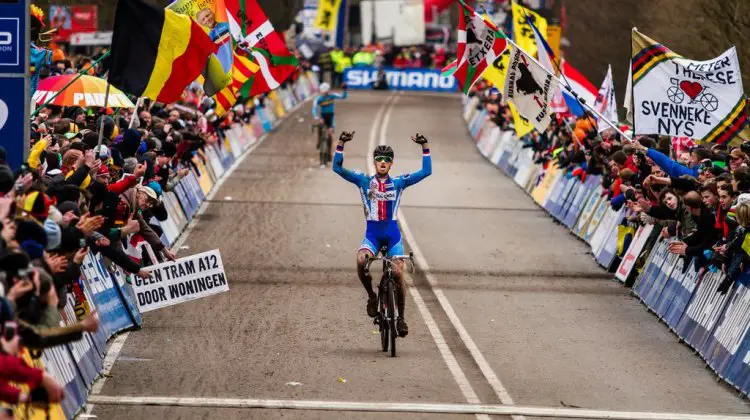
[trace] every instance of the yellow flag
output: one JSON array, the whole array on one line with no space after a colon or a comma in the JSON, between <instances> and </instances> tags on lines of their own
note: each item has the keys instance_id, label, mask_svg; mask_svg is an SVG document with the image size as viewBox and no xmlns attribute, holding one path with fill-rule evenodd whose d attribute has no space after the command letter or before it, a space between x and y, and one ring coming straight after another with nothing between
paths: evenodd
<instances>
[{"instance_id":1,"label":"yellow flag","mask_svg":"<svg viewBox=\"0 0 750 420\"><path fill-rule=\"evenodd\" d=\"M317 13L314 26L324 31L335 32L337 27L339 9L341 5L341 0L319 0Z\"/></svg>"},{"instance_id":2,"label":"yellow flag","mask_svg":"<svg viewBox=\"0 0 750 420\"><path fill-rule=\"evenodd\" d=\"M537 49L533 30L527 21L527 15L537 28L541 34L547 34L547 21L537 13L520 5L512 1L512 10L513 26L516 44L527 53L532 56L537 53Z\"/></svg>"},{"instance_id":3,"label":"yellow flag","mask_svg":"<svg viewBox=\"0 0 750 420\"><path fill-rule=\"evenodd\" d=\"M486 80L502 91L506 80L507 68L509 63L510 51L508 47L495 61L490 67L489 65L483 74L483 76ZM534 129L534 126L519 114L515 106L509 102L509 106L514 119L514 124L516 133L519 138L523 137Z\"/></svg>"},{"instance_id":4,"label":"yellow flag","mask_svg":"<svg viewBox=\"0 0 750 420\"><path fill-rule=\"evenodd\" d=\"M743 240L742 248L746 253L750 255L750 235L746 234Z\"/></svg>"},{"instance_id":5,"label":"yellow flag","mask_svg":"<svg viewBox=\"0 0 750 420\"><path fill-rule=\"evenodd\" d=\"M525 118L520 115L517 110L515 106L512 102L508 102L514 121L514 125L517 136L519 139L531 132L535 127Z\"/></svg>"},{"instance_id":6,"label":"yellow flag","mask_svg":"<svg viewBox=\"0 0 750 420\"><path fill-rule=\"evenodd\" d=\"M510 49L508 48L494 61L492 65L488 66L484 73L482 75L486 80L502 91L504 87L510 55Z\"/></svg>"}]
</instances>

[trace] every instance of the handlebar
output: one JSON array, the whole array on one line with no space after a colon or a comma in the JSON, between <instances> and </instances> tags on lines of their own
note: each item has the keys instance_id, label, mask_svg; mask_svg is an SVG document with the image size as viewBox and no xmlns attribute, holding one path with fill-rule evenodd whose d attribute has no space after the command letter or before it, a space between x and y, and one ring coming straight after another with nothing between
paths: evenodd
<instances>
[{"instance_id":1,"label":"handlebar","mask_svg":"<svg viewBox=\"0 0 750 420\"><path fill-rule=\"evenodd\" d=\"M416 268L413 256L413 252L409 252L408 258L407 256L388 257L381 254L371 258L368 254L365 258L364 273L369 276L370 267L373 262L380 260L385 261L387 265L392 265L392 260L396 259L400 259L409 261L411 266L411 273L414 273Z\"/></svg>"}]
</instances>

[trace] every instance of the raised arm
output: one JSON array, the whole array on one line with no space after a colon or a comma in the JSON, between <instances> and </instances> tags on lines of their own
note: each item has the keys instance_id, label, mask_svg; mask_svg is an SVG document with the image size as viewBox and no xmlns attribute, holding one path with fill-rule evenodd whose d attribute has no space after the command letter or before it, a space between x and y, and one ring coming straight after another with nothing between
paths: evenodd
<instances>
[{"instance_id":1,"label":"raised arm","mask_svg":"<svg viewBox=\"0 0 750 420\"><path fill-rule=\"evenodd\" d=\"M345 85L342 86L343 90L343 93L339 94L332 94L331 96L335 97L337 99L347 99L348 95L348 92Z\"/></svg>"},{"instance_id":2,"label":"raised arm","mask_svg":"<svg viewBox=\"0 0 750 420\"><path fill-rule=\"evenodd\" d=\"M422 168L418 171L400 177L404 183L404 188L408 187L417 183L429 176L432 172L432 168L430 151L427 139L422 134L418 134L411 139L416 143L421 145L423 154L422 161Z\"/></svg>"},{"instance_id":3,"label":"raised arm","mask_svg":"<svg viewBox=\"0 0 750 420\"><path fill-rule=\"evenodd\" d=\"M367 181L367 177L363 174L348 170L343 167L344 149L344 145L353 138L354 132L346 133L348 132L342 132L336 146L336 151L333 160L333 171L346 180L358 186Z\"/></svg>"},{"instance_id":4,"label":"raised arm","mask_svg":"<svg viewBox=\"0 0 750 420\"><path fill-rule=\"evenodd\" d=\"M321 96L317 96L314 101L312 107L312 115L315 120L318 120L320 117L320 107L319 103L321 98Z\"/></svg>"}]
</instances>

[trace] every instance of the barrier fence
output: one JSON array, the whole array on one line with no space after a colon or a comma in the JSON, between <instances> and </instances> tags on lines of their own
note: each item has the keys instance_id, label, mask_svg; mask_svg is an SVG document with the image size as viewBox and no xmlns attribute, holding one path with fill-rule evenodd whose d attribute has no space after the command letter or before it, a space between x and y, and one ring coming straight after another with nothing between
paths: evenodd
<instances>
[{"instance_id":1,"label":"barrier fence","mask_svg":"<svg viewBox=\"0 0 750 420\"><path fill-rule=\"evenodd\" d=\"M464 97L463 117L480 153L510 177L556 220L589 245L596 261L607 270L614 271L616 279L626 284L633 283L632 292L682 340L696 351L719 377L747 396L750 388L750 273L743 274L726 295L718 293L717 288L726 276L722 272L705 270L700 276L693 263L668 252L667 240L660 238L653 225L631 228L621 223L629 211L624 207L616 212L604 196L600 176L587 176L583 182L577 177L550 164L547 168L533 162L533 151L524 147L513 131L503 131L488 120L486 111L478 108L478 99ZM632 229L630 242L625 245L621 231Z\"/></svg>"},{"instance_id":2,"label":"barrier fence","mask_svg":"<svg viewBox=\"0 0 750 420\"><path fill-rule=\"evenodd\" d=\"M84 407L93 382L102 374L108 340L120 332L140 327L142 323L132 289L127 280L127 275L116 266L106 261L101 255L89 253L81 267L81 274L73 292L67 295L67 302L61 313L65 325L73 324L95 310L100 318L100 329L95 333L85 333L79 341L46 349L39 355L30 354L28 350L23 351L22 356L29 365L45 369L65 386L65 397L61 404L53 406L46 410L18 406L15 411L18 418L60 419L71 418ZM205 146L203 151L204 157L194 157L188 175L181 179L175 189L164 193L163 199L170 218L163 222L152 219L149 223L161 225L163 231L162 240L169 246L175 243L183 230L195 215L200 205L219 180L240 155L259 141L262 136L272 130L294 108L317 91L318 81L312 74L302 74L289 86L278 89L270 93L264 107L258 107L249 124L236 124L221 134L219 142ZM125 250L130 254L148 252L150 261L155 262L155 257L148 246Z\"/></svg>"}]
</instances>

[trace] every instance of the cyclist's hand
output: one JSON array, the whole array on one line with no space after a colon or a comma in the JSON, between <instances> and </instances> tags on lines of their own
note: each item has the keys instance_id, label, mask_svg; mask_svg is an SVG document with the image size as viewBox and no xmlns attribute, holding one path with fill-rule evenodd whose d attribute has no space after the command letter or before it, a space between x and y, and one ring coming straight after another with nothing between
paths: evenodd
<instances>
[{"instance_id":1,"label":"cyclist's hand","mask_svg":"<svg viewBox=\"0 0 750 420\"><path fill-rule=\"evenodd\" d=\"M419 133L416 134L416 135L412 137L412 141L413 141L418 144L423 145L427 143L428 141L426 137Z\"/></svg>"},{"instance_id":2,"label":"cyclist's hand","mask_svg":"<svg viewBox=\"0 0 750 420\"><path fill-rule=\"evenodd\" d=\"M318 124L321 126L325 124L325 123L324 119L320 118L318 121Z\"/></svg>"},{"instance_id":3,"label":"cyclist's hand","mask_svg":"<svg viewBox=\"0 0 750 420\"><path fill-rule=\"evenodd\" d=\"M348 142L352 140L355 133L355 131L349 132L343 131L340 136L338 140L344 143Z\"/></svg>"}]
</instances>

